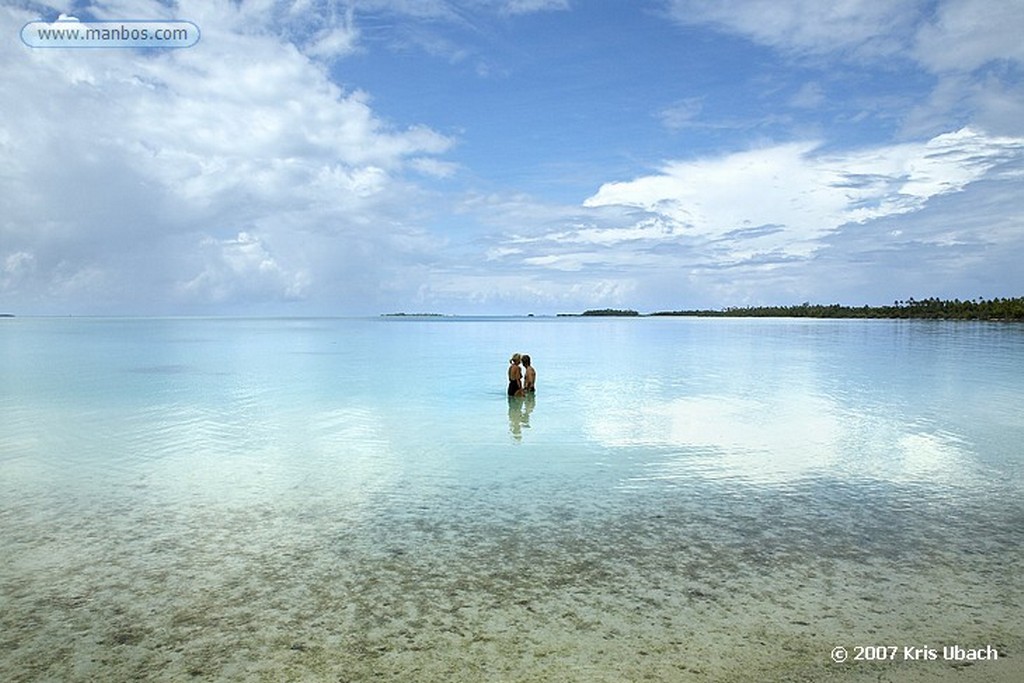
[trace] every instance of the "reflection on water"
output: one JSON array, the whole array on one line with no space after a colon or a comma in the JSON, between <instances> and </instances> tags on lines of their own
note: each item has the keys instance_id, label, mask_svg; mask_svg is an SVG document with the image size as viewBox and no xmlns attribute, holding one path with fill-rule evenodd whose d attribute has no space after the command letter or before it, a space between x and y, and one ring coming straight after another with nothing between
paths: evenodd
<instances>
[{"instance_id":1,"label":"reflection on water","mask_svg":"<svg viewBox=\"0 0 1024 683\"><path fill-rule=\"evenodd\" d=\"M1024 334L1021 327L812 321L569 320L73 321L17 319L0 331L0 556L0 678L7 680L339 680L820 680L850 672L891 678L953 674L972 681L1020 669L1022 659L1013 656L959 670L937 661L923 675L900 664L836 669L827 656L836 644L993 645L1013 654L1024 650L1020 613L1024 605ZM501 369L510 334L525 340L545 369L543 408L533 396L505 398ZM444 388L407 381L439 357L455 368Z\"/></svg>"},{"instance_id":2,"label":"reflection on water","mask_svg":"<svg viewBox=\"0 0 1024 683\"><path fill-rule=\"evenodd\" d=\"M534 409L536 402L536 393L528 393L524 396L508 396L508 408L509 430L512 436L515 441L521 441L523 437L522 429L530 429L530 416Z\"/></svg>"},{"instance_id":3,"label":"reflection on water","mask_svg":"<svg viewBox=\"0 0 1024 683\"><path fill-rule=\"evenodd\" d=\"M903 416L853 412L826 397L784 393L764 401L746 397L698 396L677 399L663 404L647 404L632 410L593 415L589 430L595 439L610 447L651 446L668 453L649 462L647 471L633 481L686 479L697 474L706 477L739 478L762 485L788 484L799 478L865 478L945 485L979 484L990 473L978 467L976 454L964 436L927 424L905 422Z\"/></svg>"}]
</instances>

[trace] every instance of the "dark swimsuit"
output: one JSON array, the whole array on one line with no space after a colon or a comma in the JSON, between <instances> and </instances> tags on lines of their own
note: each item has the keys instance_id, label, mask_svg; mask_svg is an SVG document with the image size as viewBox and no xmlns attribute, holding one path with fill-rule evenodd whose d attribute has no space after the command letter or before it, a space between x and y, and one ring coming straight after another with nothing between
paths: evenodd
<instances>
[{"instance_id":1,"label":"dark swimsuit","mask_svg":"<svg viewBox=\"0 0 1024 683\"><path fill-rule=\"evenodd\" d=\"M508 396L514 396L521 388L518 380L510 380L508 390Z\"/></svg>"}]
</instances>

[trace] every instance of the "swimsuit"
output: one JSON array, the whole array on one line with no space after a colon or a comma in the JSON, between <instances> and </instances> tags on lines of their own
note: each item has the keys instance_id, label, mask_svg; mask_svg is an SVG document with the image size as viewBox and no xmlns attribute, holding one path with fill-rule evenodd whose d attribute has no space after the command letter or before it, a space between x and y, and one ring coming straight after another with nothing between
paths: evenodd
<instances>
[{"instance_id":1,"label":"swimsuit","mask_svg":"<svg viewBox=\"0 0 1024 683\"><path fill-rule=\"evenodd\" d=\"M508 396L514 396L520 389L520 385L518 380L510 380L508 390Z\"/></svg>"}]
</instances>

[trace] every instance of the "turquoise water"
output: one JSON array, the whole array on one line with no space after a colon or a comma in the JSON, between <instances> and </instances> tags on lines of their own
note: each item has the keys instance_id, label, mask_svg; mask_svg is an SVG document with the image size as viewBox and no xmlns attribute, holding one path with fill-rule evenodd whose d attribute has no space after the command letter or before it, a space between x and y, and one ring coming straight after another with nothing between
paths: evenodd
<instances>
[{"instance_id":1,"label":"turquoise water","mask_svg":"<svg viewBox=\"0 0 1024 683\"><path fill-rule=\"evenodd\" d=\"M0 321L0 633L0 676L7 680L363 680L732 680L876 676L899 665L919 675L977 675L980 681L1019 668L1024 637L1024 327L1013 324L868 321L661 319L17 319ZM996 646L1016 656L977 664L965 674L947 662L831 662L834 645ZM504 394L507 359L513 351L530 353L539 374L536 399L510 401Z\"/></svg>"}]
</instances>

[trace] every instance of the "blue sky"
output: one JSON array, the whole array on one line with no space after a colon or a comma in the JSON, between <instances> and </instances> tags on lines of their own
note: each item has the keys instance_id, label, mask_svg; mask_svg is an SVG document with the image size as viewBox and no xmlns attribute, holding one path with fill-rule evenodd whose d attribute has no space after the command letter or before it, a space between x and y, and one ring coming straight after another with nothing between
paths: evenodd
<instances>
[{"instance_id":1,"label":"blue sky","mask_svg":"<svg viewBox=\"0 0 1024 683\"><path fill-rule=\"evenodd\" d=\"M0 11L0 241L0 310L26 314L373 314L392 311L541 314L610 306L647 311L810 301L881 304L904 298L1024 296L1024 81L1024 2L1002 0L792 1L607 0L122 1L107 2L5 2ZM199 25L203 36L195 47L172 50L29 48L18 35L30 20L55 21L62 14L82 20L182 19Z\"/></svg>"}]
</instances>

